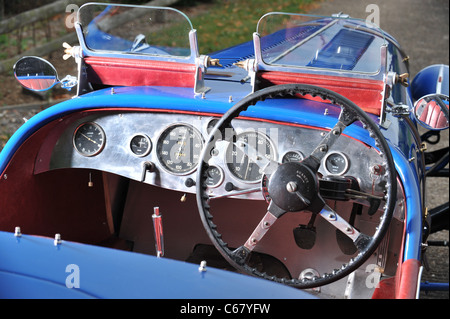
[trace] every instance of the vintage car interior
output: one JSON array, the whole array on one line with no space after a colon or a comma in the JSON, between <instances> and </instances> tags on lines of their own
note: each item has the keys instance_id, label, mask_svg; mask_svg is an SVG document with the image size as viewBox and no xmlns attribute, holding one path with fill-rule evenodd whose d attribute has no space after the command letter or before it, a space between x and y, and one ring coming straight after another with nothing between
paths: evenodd
<instances>
[{"instance_id":1,"label":"vintage car interior","mask_svg":"<svg viewBox=\"0 0 450 319\"><path fill-rule=\"evenodd\" d=\"M1 188L8 196L0 198L2 231L19 226L23 233L52 237L57 233L65 240L200 264L204 260L208 266L240 272L297 287L324 298L373 297L380 281L395 277L405 253L403 233L405 228L407 199L412 195L405 190L405 177L399 167L405 163L417 171L423 170L424 162L407 160L420 150L420 140L409 117L400 116L398 105L413 106L406 85L407 62L398 44L380 29L344 15L319 17L271 13L260 19L252 41L205 56L198 52L195 29L182 13L170 8L140 8L87 4L80 8L76 26L81 46L66 48L68 63L77 62L79 70L76 97L40 113L31 119L22 133L23 144L10 155L13 159L2 169ZM16 64L15 73L22 85L38 89L58 83L73 87L74 78L59 79L51 68L41 78L29 79L29 70L46 63L27 56ZM13 202L7 198L19 193ZM280 23L290 27L277 28Z\"/></svg>"}]
</instances>

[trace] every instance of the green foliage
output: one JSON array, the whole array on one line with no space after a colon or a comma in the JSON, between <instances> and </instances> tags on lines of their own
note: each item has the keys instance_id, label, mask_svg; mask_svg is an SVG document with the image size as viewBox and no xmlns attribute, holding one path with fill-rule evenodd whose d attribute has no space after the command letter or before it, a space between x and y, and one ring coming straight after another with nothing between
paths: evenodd
<instances>
[{"instance_id":1,"label":"green foliage","mask_svg":"<svg viewBox=\"0 0 450 319\"><path fill-rule=\"evenodd\" d=\"M303 13L318 0L249 0L245 1L233 0L216 0L208 12L191 19L193 24L197 31L200 53L206 54L238 44L244 42L252 40L252 35L256 30L257 23L260 17L266 13L274 11L284 12Z\"/></svg>"}]
</instances>

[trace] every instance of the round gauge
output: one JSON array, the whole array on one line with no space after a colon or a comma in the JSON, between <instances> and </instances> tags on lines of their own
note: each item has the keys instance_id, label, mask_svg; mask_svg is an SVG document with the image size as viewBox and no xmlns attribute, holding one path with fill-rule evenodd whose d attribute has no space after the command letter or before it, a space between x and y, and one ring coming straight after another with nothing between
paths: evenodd
<instances>
[{"instance_id":1,"label":"round gauge","mask_svg":"<svg viewBox=\"0 0 450 319\"><path fill-rule=\"evenodd\" d=\"M332 152L327 155L324 159L324 168L327 173L333 175L341 175L345 173L347 171L349 164L347 157L343 154L339 152Z\"/></svg>"},{"instance_id":2,"label":"round gauge","mask_svg":"<svg viewBox=\"0 0 450 319\"><path fill-rule=\"evenodd\" d=\"M304 158L303 154L299 151L287 151L289 152L285 153L282 159L282 163L295 162L301 162Z\"/></svg>"},{"instance_id":3,"label":"round gauge","mask_svg":"<svg viewBox=\"0 0 450 319\"><path fill-rule=\"evenodd\" d=\"M161 134L157 143L157 157L163 168L172 173L181 175L190 173L195 169L198 163L203 145L203 140L199 131L190 126L182 124L177 124L169 127Z\"/></svg>"},{"instance_id":4,"label":"round gauge","mask_svg":"<svg viewBox=\"0 0 450 319\"><path fill-rule=\"evenodd\" d=\"M142 157L147 155L151 152L152 145L151 141L149 137L143 134L138 134L133 136L130 142L130 148L133 153L137 156Z\"/></svg>"},{"instance_id":5,"label":"round gauge","mask_svg":"<svg viewBox=\"0 0 450 319\"><path fill-rule=\"evenodd\" d=\"M254 161L259 157L264 157L270 160L274 160L276 156L274 148L269 138L263 134L256 132L245 132L235 136L235 142L229 144L226 153L226 160L227 166L232 175L241 180L247 182L256 182L260 180L262 176L261 168ZM248 149L244 154L244 148Z\"/></svg>"},{"instance_id":6,"label":"round gauge","mask_svg":"<svg viewBox=\"0 0 450 319\"><path fill-rule=\"evenodd\" d=\"M206 171L207 178L206 178L205 182L208 187L216 187L220 185L223 181L224 177L222 169L216 166L209 166Z\"/></svg>"},{"instance_id":7,"label":"round gauge","mask_svg":"<svg viewBox=\"0 0 450 319\"><path fill-rule=\"evenodd\" d=\"M93 156L98 154L102 151L105 144L105 134L102 128L97 124L93 122L86 122L77 127L74 133L73 138L73 146L81 155L86 156Z\"/></svg>"}]
</instances>

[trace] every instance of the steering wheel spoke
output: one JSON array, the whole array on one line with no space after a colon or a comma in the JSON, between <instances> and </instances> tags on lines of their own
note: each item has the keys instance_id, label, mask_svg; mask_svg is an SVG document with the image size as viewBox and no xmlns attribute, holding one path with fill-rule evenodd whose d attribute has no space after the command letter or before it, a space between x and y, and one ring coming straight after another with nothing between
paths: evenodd
<instances>
[{"instance_id":1,"label":"steering wheel spoke","mask_svg":"<svg viewBox=\"0 0 450 319\"><path fill-rule=\"evenodd\" d=\"M277 206L272 201L269 205L267 213L265 215L253 232L244 245L249 251L252 251L261 240L271 227L286 211L285 211Z\"/></svg>"},{"instance_id":2,"label":"steering wheel spoke","mask_svg":"<svg viewBox=\"0 0 450 319\"><path fill-rule=\"evenodd\" d=\"M331 148L337 140L341 135L344 129L349 125L345 124L349 122L348 118L345 122L340 119L331 130L326 135L317 147L313 151L310 156L315 158L317 163L312 169L318 170L318 166L320 166L320 162ZM343 113L345 112L341 112L341 114Z\"/></svg>"},{"instance_id":3,"label":"steering wheel spoke","mask_svg":"<svg viewBox=\"0 0 450 319\"><path fill-rule=\"evenodd\" d=\"M343 234L352 240L356 248L360 251L364 251L370 243L373 238L369 236L360 232L332 209L327 205L325 205L320 212L319 215L332 225Z\"/></svg>"},{"instance_id":4,"label":"steering wheel spoke","mask_svg":"<svg viewBox=\"0 0 450 319\"><path fill-rule=\"evenodd\" d=\"M358 231L343 218L333 210L327 205L325 205L320 212L319 215L332 225L337 229L338 229L344 234L350 238L354 242L356 241L360 234Z\"/></svg>"},{"instance_id":5,"label":"steering wheel spoke","mask_svg":"<svg viewBox=\"0 0 450 319\"><path fill-rule=\"evenodd\" d=\"M266 234L272 226L285 212L285 211L278 207L272 202L269 205L267 212L259 223L254 230L243 246L238 247L238 248L231 252L231 255L238 264L243 265L247 263L250 257L250 254Z\"/></svg>"}]
</instances>

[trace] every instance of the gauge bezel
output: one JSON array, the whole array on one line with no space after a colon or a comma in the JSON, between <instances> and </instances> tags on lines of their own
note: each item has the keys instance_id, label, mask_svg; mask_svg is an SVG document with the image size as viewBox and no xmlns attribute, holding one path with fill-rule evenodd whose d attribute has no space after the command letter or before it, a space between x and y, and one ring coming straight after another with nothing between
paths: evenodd
<instances>
[{"instance_id":1,"label":"gauge bezel","mask_svg":"<svg viewBox=\"0 0 450 319\"><path fill-rule=\"evenodd\" d=\"M290 153L294 153L298 154L302 158L301 160L302 162L305 158L304 154L301 151L297 150L289 150L285 152L281 158L281 163L288 163L284 161L286 156Z\"/></svg>"},{"instance_id":2,"label":"gauge bezel","mask_svg":"<svg viewBox=\"0 0 450 319\"><path fill-rule=\"evenodd\" d=\"M77 126L75 130L74 131L72 138L72 144L75 150L81 155L85 157L92 157L97 155L102 152L105 146L106 142L106 135L102 127L98 124L92 121L88 121L90 122L84 122ZM103 141L102 142L100 146L94 153L90 154L88 154L79 149L75 141L76 136L79 130L86 125L92 125L96 127L101 133Z\"/></svg>"},{"instance_id":3,"label":"gauge bezel","mask_svg":"<svg viewBox=\"0 0 450 319\"><path fill-rule=\"evenodd\" d=\"M219 182L215 183L216 184L210 185L206 184L206 180L207 180L206 178L205 183L209 189L210 188L216 188L222 184L225 178L224 172L222 168L216 165L211 165L206 169L205 173L207 173L207 171L213 167L219 170L220 174L220 178Z\"/></svg>"},{"instance_id":4,"label":"gauge bezel","mask_svg":"<svg viewBox=\"0 0 450 319\"><path fill-rule=\"evenodd\" d=\"M249 180L243 179L236 175L236 173L231 170L229 166L228 160L227 160L230 147L234 143L230 142L229 143L226 147L224 157L225 166L229 174L236 180L243 183L251 184L260 183L261 181L262 176L257 180ZM236 134L236 141L241 136L245 134L251 134L253 133L264 137L269 143L270 147L273 152L273 156L272 160L277 160L278 158L278 153L275 144L270 137L266 134L256 130L246 130Z\"/></svg>"},{"instance_id":5,"label":"gauge bezel","mask_svg":"<svg viewBox=\"0 0 450 319\"><path fill-rule=\"evenodd\" d=\"M199 156L200 158L201 150L204 145L204 139L201 131L194 127L193 125L182 122L174 123L169 125L162 129L158 137L156 144L156 157L158 161L160 167L166 172L175 175L179 176L183 176L188 175L192 173L196 170L198 166L198 162L194 163L193 167L189 170L184 172L177 172L170 169L163 163L160 157L159 148L160 144L162 143L161 139L169 129L177 127L185 127L189 128L193 130L194 134L196 134L200 137L201 145Z\"/></svg>"},{"instance_id":6,"label":"gauge bezel","mask_svg":"<svg viewBox=\"0 0 450 319\"><path fill-rule=\"evenodd\" d=\"M137 133L131 136L133 137L130 138L128 143L130 152L135 156L140 157L144 157L148 155L151 151L153 147L153 145L152 141L149 136L143 133ZM149 145L149 146L145 153L141 154L137 154L133 151L132 146L131 144L134 138L138 137L139 136L144 137L147 141Z\"/></svg>"},{"instance_id":7,"label":"gauge bezel","mask_svg":"<svg viewBox=\"0 0 450 319\"><path fill-rule=\"evenodd\" d=\"M322 165L324 170L328 175L341 176L347 172L350 166L348 157L344 153L337 151L333 151L329 153L324 157ZM345 165L343 170L342 171L338 173L334 173L330 172L327 168L327 161L330 156L335 154L339 155L343 157L345 161Z\"/></svg>"}]
</instances>

